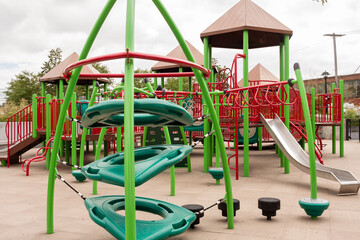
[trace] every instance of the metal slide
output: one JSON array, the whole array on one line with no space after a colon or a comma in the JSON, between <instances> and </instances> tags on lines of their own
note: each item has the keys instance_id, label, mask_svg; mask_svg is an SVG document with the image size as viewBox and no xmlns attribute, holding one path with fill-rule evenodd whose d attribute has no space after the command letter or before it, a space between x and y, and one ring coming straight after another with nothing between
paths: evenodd
<instances>
[{"instance_id":1,"label":"metal slide","mask_svg":"<svg viewBox=\"0 0 360 240\"><path fill-rule=\"evenodd\" d=\"M310 174L309 163L309 156L302 148L295 139L279 117L275 114L275 119L265 119L261 113L260 115L260 119L263 124L271 135L281 150L285 155L289 161L299 169L304 172ZM331 180L340 182L340 187L338 195L344 195L357 194L360 186L359 180L349 171L342 170L328 167L316 162L317 176Z\"/></svg>"}]
</instances>

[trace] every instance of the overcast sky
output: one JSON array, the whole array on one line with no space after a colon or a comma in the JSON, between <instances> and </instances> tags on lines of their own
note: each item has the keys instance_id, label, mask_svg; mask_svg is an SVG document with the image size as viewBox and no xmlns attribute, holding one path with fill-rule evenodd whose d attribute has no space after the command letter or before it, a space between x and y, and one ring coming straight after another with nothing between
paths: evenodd
<instances>
[{"instance_id":1,"label":"overcast sky","mask_svg":"<svg viewBox=\"0 0 360 240\"><path fill-rule=\"evenodd\" d=\"M0 0L0 74L1 88L6 87L6 83L23 70L39 72L43 62L47 60L48 51L58 47L63 50L63 59L75 51L79 53L98 15L105 4L107 0L38 0L34 1L18 0ZM288 27L293 30L293 35L290 41L290 62L291 66L296 62L300 63L304 78L311 78L320 77L322 72L326 69L332 76L334 72L334 56L332 39L322 35L328 33L343 33L347 35L337 39L338 61L338 68L339 74L353 74L360 65L360 0L329 0L326 5L310 0L252 0L257 4ZM239 1L237 0L163 0L162 2L168 10L185 38L199 50L203 52L202 42L199 34ZM136 0L135 51L166 55L178 45L170 30L151 0ZM126 0L118 0L103 27L89 55L94 56L124 51L125 47L124 35L125 29L125 18ZM249 63L250 69L258 63L262 64L277 76L279 67L278 47L271 47L262 49L250 50ZM213 56L218 58L220 64L230 66L233 56L242 50L214 49ZM123 72L124 61L114 61L107 63L113 73ZM156 63L136 60L135 68L150 68Z\"/></svg>"}]
</instances>

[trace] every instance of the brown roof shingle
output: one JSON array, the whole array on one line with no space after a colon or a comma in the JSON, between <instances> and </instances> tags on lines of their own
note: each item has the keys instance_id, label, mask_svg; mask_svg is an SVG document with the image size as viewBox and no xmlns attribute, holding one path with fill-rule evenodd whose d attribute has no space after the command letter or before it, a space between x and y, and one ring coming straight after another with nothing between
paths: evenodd
<instances>
[{"instance_id":1,"label":"brown roof shingle","mask_svg":"<svg viewBox=\"0 0 360 240\"><path fill-rule=\"evenodd\" d=\"M250 0L241 0L222 16L201 33L200 38L208 37L213 47L243 49L243 30L249 30L249 48L258 48L263 47L276 46L283 41L283 35L292 35L292 30L290 29L257 5Z\"/></svg>"},{"instance_id":2,"label":"brown roof shingle","mask_svg":"<svg viewBox=\"0 0 360 240\"><path fill-rule=\"evenodd\" d=\"M163 62L157 62L151 69L152 71L163 72L178 72L180 67L184 67L178 64ZM204 58L203 54L199 51L191 44L187 41L185 41L194 57L196 63L202 65L204 64ZM180 45L179 45L168 54L167 55L168 57L179 58L177 59L187 60L187 59ZM183 71L186 72L192 71L191 68L185 67L184 68Z\"/></svg>"},{"instance_id":3,"label":"brown roof shingle","mask_svg":"<svg viewBox=\"0 0 360 240\"><path fill-rule=\"evenodd\" d=\"M54 84L55 83L61 79L65 79L63 75L63 72L66 67L78 61L79 55L75 52L74 52L56 66L42 77L38 80L41 82L46 82ZM95 68L90 65L86 65L82 67L81 73L89 74L94 73L99 73ZM80 77L77 83L77 85L91 85L94 79L82 78ZM100 82L101 83L109 83L109 79L99 78L98 78L94 80L96 80Z\"/></svg>"},{"instance_id":4,"label":"brown roof shingle","mask_svg":"<svg viewBox=\"0 0 360 240\"><path fill-rule=\"evenodd\" d=\"M268 84L270 82L277 81L281 81L277 77L262 65L259 63L250 71L248 77L249 81L256 81L256 80L265 81L258 84L260 85L264 84ZM243 87L243 79L241 79L238 83L239 88L240 87ZM265 82L266 81L268 81L269 82Z\"/></svg>"}]
</instances>

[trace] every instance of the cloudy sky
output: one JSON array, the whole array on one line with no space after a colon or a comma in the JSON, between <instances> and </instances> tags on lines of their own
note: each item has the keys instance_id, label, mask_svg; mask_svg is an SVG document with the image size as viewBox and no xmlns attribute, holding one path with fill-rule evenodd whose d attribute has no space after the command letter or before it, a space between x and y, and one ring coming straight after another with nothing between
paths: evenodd
<instances>
[{"instance_id":1,"label":"cloudy sky","mask_svg":"<svg viewBox=\"0 0 360 240\"><path fill-rule=\"evenodd\" d=\"M17 0L0 0L0 74L1 88L6 88L6 83L23 70L39 72L43 62L47 60L48 50L60 47L63 51L63 59L75 51L79 53L98 15L105 4L107 0L39 0L35 1ZM360 0L348 0L344 1L330 0L325 5L311 0L252 0L257 4L284 24L293 30L293 35L290 41L290 63L299 62L302 68L304 78L320 77L324 69L334 75L334 60L332 39L322 35L329 33L343 33L347 35L337 39L338 61L338 68L339 74L351 74L355 72L360 73L360 6ZM239 1L237 0L162 0L186 39L202 52L203 47L199 34ZM165 55L178 45L170 30L151 0L137 0L136 8L135 51ZM89 55L94 56L124 51L125 47L124 39L125 25L125 0L118 0L103 27ZM278 77L278 47L273 47L262 49L250 50L250 69L260 62ZM213 57L218 58L220 64L230 66L233 56L242 50L234 50L214 49ZM122 60L107 63L113 73L122 72L124 64ZM136 61L136 68L151 68L156 62Z\"/></svg>"}]
</instances>

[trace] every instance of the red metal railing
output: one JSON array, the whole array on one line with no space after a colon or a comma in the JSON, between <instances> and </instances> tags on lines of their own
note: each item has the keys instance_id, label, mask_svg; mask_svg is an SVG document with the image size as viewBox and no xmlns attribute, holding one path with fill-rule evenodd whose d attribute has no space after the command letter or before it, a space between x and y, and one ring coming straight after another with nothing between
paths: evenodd
<instances>
[{"instance_id":1,"label":"red metal railing","mask_svg":"<svg viewBox=\"0 0 360 240\"><path fill-rule=\"evenodd\" d=\"M46 102L45 97L38 97L36 98L37 102L37 131L45 131L46 129Z\"/></svg>"},{"instance_id":2,"label":"red metal railing","mask_svg":"<svg viewBox=\"0 0 360 240\"><path fill-rule=\"evenodd\" d=\"M32 103L21 110L9 117L7 121L5 130L8 141L8 145L12 145L26 138L31 135L32 135L32 107L31 109Z\"/></svg>"},{"instance_id":3,"label":"red metal railing","mask_svg":"<svg viewBox=\"0 0 360 240\"><path fill-rule=\"evenodd\" d=\"M315 120L316 122L327 123L337 123L341 121L341 96L337 89L335 93L334 93L323 94L317 95L317 97L315 105L315 112L316 110Z\"/></svg>"},{"instance_id":4,"label":"red metal railing","mask_svg":"<svg viewBox=\"0 0 360 240\"><path fill-rule=\"evenodd\" d=\"M32 103L21 110L17 112L8 118L5 129L5 132L7 139L8 144L7 149L7 165L9 168L9 162L10 147L32 135Z\"/></svg>"}]
</instances>

